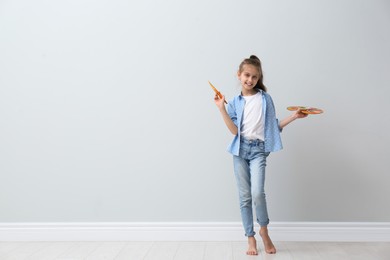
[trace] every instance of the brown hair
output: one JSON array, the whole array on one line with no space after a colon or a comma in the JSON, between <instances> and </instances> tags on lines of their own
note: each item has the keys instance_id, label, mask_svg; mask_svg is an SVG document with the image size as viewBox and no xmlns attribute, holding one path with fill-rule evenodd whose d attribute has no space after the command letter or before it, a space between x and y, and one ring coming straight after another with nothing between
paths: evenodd
<instances>
[{"instance_id":1,"label":"brown hair","mask_svg":"<svg viewBox=\"0 0 390 260\"><path fill-rule=\"evenodd\" d=\"M259 69L259 79L255 87L253 88L262 90L266 93L267 89L263 83L263 75L262 70L261 63L260 59L256 56L254 55L252 55L248 58L244 59L241 63L239 67L239 72L241 73L244 65L251 65Z\"/></svg>"}]
</instances>

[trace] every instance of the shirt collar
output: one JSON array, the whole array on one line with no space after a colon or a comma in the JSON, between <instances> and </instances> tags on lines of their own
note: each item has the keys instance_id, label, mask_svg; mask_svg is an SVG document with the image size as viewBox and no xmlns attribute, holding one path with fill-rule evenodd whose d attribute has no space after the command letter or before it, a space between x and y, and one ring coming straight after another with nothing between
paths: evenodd
<instances>
[{"instance_id":1,"label":"shirt collar","mask_svg":"<svg viewBox=\"0 0 390 260\"><path fill-rule=\"evenodd\" d=\"M263 94L263 90L259 89L258 90L258 94L259 92L262 96ZM243 98L242 92L241 91L239 97L242 98ZM257 93L256 92L256 94L257 94Z\"/></svg>"}]
</instances>

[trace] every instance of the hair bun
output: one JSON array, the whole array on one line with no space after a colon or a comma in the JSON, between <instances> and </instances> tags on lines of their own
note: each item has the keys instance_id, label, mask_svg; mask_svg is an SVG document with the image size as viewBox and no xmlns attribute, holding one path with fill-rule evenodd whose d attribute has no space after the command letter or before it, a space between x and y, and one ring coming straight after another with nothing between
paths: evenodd
<instances>
[{"instance_id":1,"label":"hair bun","mask_svg":"<svg viewBox=\"0 0 390 260\"><path fill-rule=\"evenodd\" d=\"M251 55L250 58L251 59L259 61L261 60L256 56L254 55Z\"/></svg>"}]
</instances>

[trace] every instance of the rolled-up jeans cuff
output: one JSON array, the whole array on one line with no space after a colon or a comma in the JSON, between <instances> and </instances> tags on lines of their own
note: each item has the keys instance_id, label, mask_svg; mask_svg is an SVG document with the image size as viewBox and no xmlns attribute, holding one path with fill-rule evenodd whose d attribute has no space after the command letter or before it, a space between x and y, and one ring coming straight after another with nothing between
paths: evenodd
<instances>
[{"instance_id":1,"label":"rolled-up jeans cuff","mask_svg":"<svg viewBox=\"0 0 390 260\"><path fill-rule=\"evenodd\" d=\"M269 219L265 222L258 222L258 223L261 227L268 226L269 222L270 222Z\"/></svg>"},{"instance_id":2,"label":"rolled-up jeans cuff","mask_svg":"<svg viewBox=\"0 0 390 260\"><path fill-rule=\"evenodd\" d=\"M254 235L257 233L253 232L252 233L246 234L245 235L245 236L250 237L256 236Z\"/></svg>"}]
</instances>

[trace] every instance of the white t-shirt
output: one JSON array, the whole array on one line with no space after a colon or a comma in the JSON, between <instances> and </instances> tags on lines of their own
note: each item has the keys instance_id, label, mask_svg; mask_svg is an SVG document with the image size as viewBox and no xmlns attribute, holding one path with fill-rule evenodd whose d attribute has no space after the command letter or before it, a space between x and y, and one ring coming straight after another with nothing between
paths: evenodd
<instances>
[{"instance_id":1,"label":"white t-shirt","mask_svg":"<svg viewBox=\"0 0 390 260\"><path fill-rule=\"evenodd\" d=\"M256 93L255 95L249 96L243 96L246 102L245 104L242 124L241 131L241 135L248 139L259 139L264 141L264 118L262 108L262 97L261 93Z\"/></svg>"}]
</instances>

